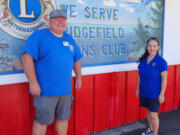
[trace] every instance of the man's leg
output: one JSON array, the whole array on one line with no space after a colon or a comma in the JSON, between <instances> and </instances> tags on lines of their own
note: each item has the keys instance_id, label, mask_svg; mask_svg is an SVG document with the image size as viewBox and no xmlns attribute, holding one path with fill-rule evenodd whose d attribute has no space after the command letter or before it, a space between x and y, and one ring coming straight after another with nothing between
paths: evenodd
<instances>
[{"instance_id":1,"label":"man's leg","mask_svg":"<svg viewBox=\"0 0 180 135\"><path fill-rule=\"evenodd\" d=\"M41 124L35 121L34 120L33 127L33 132L32 130L33 134L34 135L45 135L46 133L47 125Z\"/></svg>"},{"instance_id":2,"label":"man's leg","mask_svg":"<svg viewBox=\"0 0 180 135\"><path fill-rule=\"evenodd\" d=\"M67 94L69 95L61 96L59 97L59 101L57 106L56 109L56 114L55 112L56 118L56 127L58 135L67 135L68 123L68 121L70 118L72 107L72 103L74 99L72 95L73 94Z\"/></svg>"},{"instance_id":3,"label":"man's leg","mask_svg":"<svg viewBox=\"0 0 180 135\"><path fill-rule=\"evenodd\" d=\"M48 97L44 96L38 97L34 96L33 99L34 97L34 104L33 102L36 112L36 114L34 120L35 118L33 125L33 135L45 135L46 133L47 125L49 125L53 123L54 118L54 114L56 106L58 99L57 97Z\"/></svg>"},{"instance_id":4,"label":"man's leg","mask_svg":"<svg viewBox=\"0 0 180 135\"><path fill-rule=\"evenodd\" d=\"M56 128L58 135L67 135L68 124L68 120L60 120L56 119Z\"/></svg>"}]
</instances>

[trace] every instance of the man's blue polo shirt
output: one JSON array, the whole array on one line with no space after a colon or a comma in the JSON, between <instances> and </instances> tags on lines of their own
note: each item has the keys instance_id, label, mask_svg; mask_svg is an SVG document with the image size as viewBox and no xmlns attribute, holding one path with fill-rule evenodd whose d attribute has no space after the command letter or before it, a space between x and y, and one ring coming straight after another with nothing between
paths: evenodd
<instances>
[{"instance_id":1,"label":"man's blue polo shirt","mask_svg":"<svg viewBox=\"0 0 180 135\"><path fill-rule=\"evenodd\" d=\"M166 71L167 71L167 63L162 57L157 54L148 65L147 62L147 56L145 59L141 61L138 67L139 68L140 84L140 96L146 97L149 98L157 98L159 95L161 91L161 72Z\"/></svg>"},{"instance_id":2,"label":"man's blue polo shirt","mask_svg":"<svg viewBox=\"0 0 180 135\"><path fill-rule=\"evenodd\" d=\"M78 47L75 42L71 36L64 32L63 37L59 38L52 34L49 29L43 29L33 33L28 39L26 43L24 48L23 53L27 53L31 55L33 57L37 79L40 85L41 89L41 96L61 96L66 95L72 92L71 89L71 83L72 71L74 62L77 62L82 56L82 55Z\"/></svg>"}]
</instances>

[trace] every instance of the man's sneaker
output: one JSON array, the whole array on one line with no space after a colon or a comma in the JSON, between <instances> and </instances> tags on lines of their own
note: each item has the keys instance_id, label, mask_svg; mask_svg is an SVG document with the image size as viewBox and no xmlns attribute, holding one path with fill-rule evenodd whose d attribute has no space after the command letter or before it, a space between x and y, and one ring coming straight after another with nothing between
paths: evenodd
<instances>
[{"instance_id":1,"label":"man's sneaker","mask_svg":"<svg viewBox=\"0 0 180 135\"><path fill-rule=\"evenodd\" d=\"M142 135L153 135L153 131L149 128L144 132L143 131Z\"/></svg>"}]
</instances>

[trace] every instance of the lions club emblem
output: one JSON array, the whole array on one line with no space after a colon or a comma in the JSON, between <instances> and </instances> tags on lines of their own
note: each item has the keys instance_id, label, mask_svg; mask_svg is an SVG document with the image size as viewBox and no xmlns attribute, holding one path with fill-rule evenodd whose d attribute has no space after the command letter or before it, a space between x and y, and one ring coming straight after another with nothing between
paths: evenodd
<instances>
[{"instance_id":1,"label":"lions club emblem","mask_svg":"<svg viewBox=\"0 0 180 135\"><path fill-rule=\"evenodd\" d=\"M38 29L48 27L48 18L49 12L55 8L56 8L56 6L54 0L0 0L0 27L3 31L16 38L25 40L30 34Z\"/></svg>"}]
</instances>

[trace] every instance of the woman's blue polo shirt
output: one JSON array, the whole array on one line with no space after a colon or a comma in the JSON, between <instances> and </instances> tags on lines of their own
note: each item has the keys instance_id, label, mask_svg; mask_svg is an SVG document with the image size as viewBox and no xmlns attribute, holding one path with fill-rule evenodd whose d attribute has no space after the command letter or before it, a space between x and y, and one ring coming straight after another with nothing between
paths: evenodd
<instances>
[{"instance_id":1,"label":"woman's blue polo shirt","mask_svg":"<svg viewBox=\"0 0 180 135\"><path fill-rule=\"evenodd\" d=\"M40 85L41 89L41 96L61 96L66 95L72 92L71 89L71 83L72 71L74 62L77 62L82 56L80 50L71 36L64 32L63 37L59 38L52 34L49 29L43 29L35 32L29 37L26 43L24 48L23 53L27 53L31 55L34 59L34 63L37 79Z\"/></svg>"},{"instance_id":2,"label":"woman's blue polo shirt","mask_svg":"<svg viewBox=\"0 0 180 135\"><path fill-rule=\"evenodd\" d=\"M167 71L167 63L162 57L157 54L148 65L147 62L147 57L143 60L140 63L138 67L139 68L140 84L140 96L146 97L149 98L158 98L159 95L161 91L161 72L166 71Z\"/></svg>"}]
</instances>

